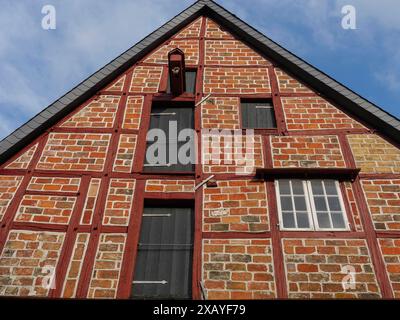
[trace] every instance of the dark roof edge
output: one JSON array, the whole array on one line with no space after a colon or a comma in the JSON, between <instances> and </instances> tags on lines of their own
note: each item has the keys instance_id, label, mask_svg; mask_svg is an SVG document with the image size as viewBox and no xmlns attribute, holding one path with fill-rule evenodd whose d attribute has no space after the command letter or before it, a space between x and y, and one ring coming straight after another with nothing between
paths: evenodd
<instances>
[{"instance_id":1,"label":"dark roof edge","mask_svg":"<svg viewBox=\"0 0 400 320\"><path fill-rule=\"evenodd\" d=\"M301 80L348 110L376 128L393 140L400 143L400 120L385 111L362 97L295 55L288 51L211 0L201 0L196 2L112 61L83 81L70 91L12 133L0 142L0 164L6 160L67 114L94 94L146 54L164 41L181 28L195 19L205 10L207 14L221 22L256 48L271 58Z\"/></svg>"}]
</instances>

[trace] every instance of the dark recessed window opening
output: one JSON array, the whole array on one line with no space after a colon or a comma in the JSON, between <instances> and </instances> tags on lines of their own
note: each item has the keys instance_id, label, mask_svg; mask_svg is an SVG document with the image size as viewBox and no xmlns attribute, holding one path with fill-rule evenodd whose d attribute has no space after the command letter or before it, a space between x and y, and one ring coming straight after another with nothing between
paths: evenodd
<instances>
[{"instance_id":1,"label":"dark recessed window opening","mask_svg":"<svg viewBox=\"0 0 400 320\"><path fill-rule=\"evenodd\" d=\"M157 208L149 207L144 208L137 254L135 270L131 293L131 298L142 299L191 299L192 275L193 228L193 208L187 207L171 208L173 207L161 207Z\"/></svg>"},{"instance_id":2,"label":"dark recessed window opening","mask_svg":"<svg viewBox=\"0 0 400 320\"><path fill-rule=\"evenodd\" d=\"M147 135L147 145L144 164L144 172L194 172L195 161L196 157L195 153L194 132L194 110L193 106L183 105L170 106L162 104L157 104L152 106L149 131Z\"/></svg>"},{"instance_id":3,"label":"dark recessed window opening","mask_svg":"<svg viewBox=\"0 0 400 320\"><path fill-rule=\"evenodd\" d=\"M241 105L242 127L250 129L271 129L276 128L276 122L274 110L273 105L271 100L263 100L261 101L242 101Z\"/></svg>"},{"instance_id":4,"label":"dark recessed window opening","mask_svg":"<svg viewBox=\"0 0 400 320\"><path fill-rule=\"evenodd\" d=\"M196 81L197 71L195 70L186 70L185 73L185 79L186 93L189 93L194 94L195 92ZM167 87L167 93L170 94L171 92L170 79L168 76Z\"/></svg>"}]
</instances>

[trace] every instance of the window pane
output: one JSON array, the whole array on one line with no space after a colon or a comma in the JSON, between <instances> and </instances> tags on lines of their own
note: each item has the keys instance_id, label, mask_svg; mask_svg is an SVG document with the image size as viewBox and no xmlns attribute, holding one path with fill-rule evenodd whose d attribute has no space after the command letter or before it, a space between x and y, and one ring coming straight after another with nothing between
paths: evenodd
<instances>
[{"instance_id":1,"label":"window pane","mask_svg":"<svg viewBox=\"0 0 400 320\"><path fill-rule=\"evenodd\" d=\"M323 183L319 180L313 180L311 181L312 191L314 195L322 195L324 194L322 184Z\"/></svg>"},{"instance_id":2,"label":"window pane","mask_svg":"<svg viewBox=\"0 0 400 320\"><path fill-rule=\"evenodd\" d=\"M293 211L292 201L291 197L285 196L281 196L281 207L283 211Z\"/></svg>"},{"instance_id":3,"label":"window pane","mask_svg":"<svg viewBox=\"0 0 400 320\"><path fill-rule=\"evenodd\" d=\"M320 228L331 228L329 217L329 214L325 212L317 212L317 214L318 224Z\"/></svg>"},{"instance_id":4,"label":"window pane","mask_svg":"<svg viewBox=\"0 0 400 320\"><path fill-rule=\"evenodd\" d=\"M300 180L292 180L292 184L293 194L298 195L304 195L303 182Z\"/></svg>"},{"instance_id":5,"label":"window pane","mask_svg":"<svg viewBox=\"0 0 400 320\"><path fill-rule=\"evenodd\" d=\"M343 216L344 215L340 212L336 213L332 213L332 217L333 227L336 228L345 228L345 222Z\"/></svg>"},{"instance_id":6,"label":"window pane","mask_svg":"<svg viewBox=\"0 0 400 320\"><path fill-rule=\"evenodd\" d=\"M295 224L294 215L292 212L284 212L282 213L283 223L283 227L286 228L295 228Z\"/></svg>"},{"instance_id":7,"label":"window pane","mask_svg":"<svg viewBox=\"0 0 400 320\"><path fill-rule=\"evenodd\" d=\"M296 214L297 218L297 222L298 228L309 228L309 223L308 214L306 213L298 213Z\"/></svg>"},{"instance_id":8,"label":"window pane","mask_svg":"<svg viewBox=\"0 0 400 320\"><path fill-rule=\"evenodd\" d=\"M306 198L297 196L295 198L294 196L295 206L296 211L307 211L305 199Z\"/></svg>"},{"instance_id":9,"label":"window pane","mask_svg":"<svg viewBox=\"0 0 400 320\"><path fill-rule=\"evenodd\" d=\"M321 197L317 196L319 197L314 197L314 202L317 213L319 211L327 211L326 203L325 201L325 197Z\"/></svg>"},{"instance_id":10,"label":"window pane","mask_svg":"<svg viewBox=\"0 0 400 320\"><path fill-rule=\"evenodd\" d=\"M325 182L324 180L325 190L327 195L337 195L337 191L335 182L330 180L326 180Z\"/></svg>"},{"instance_id":11,"label":"window pane","mask_svg":"<svg viewBox=\"0 0 400 320\"><path fill-rule=\"evenodd\" d=\"M337 197L328 197L328 202L330 211L341 211L341 207L340 205L339 198Z\"/></svg>"},{"instance_id":12,"label":"window pane","mask_svg":"<svg viewBox=\"0 0 400 320\"><path fill-rule=\"evenodd\" d=\"M279 190L281 195L290 195L290 187L289 180L279 180Z\"/></svg>"}]
</instances>

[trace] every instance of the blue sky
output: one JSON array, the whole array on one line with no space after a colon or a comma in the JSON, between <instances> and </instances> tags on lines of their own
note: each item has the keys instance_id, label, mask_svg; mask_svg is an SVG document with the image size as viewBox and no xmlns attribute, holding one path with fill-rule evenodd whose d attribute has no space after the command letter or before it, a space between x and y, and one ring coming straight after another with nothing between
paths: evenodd
<instances>
[{"instance_id":1,"label":"blue sky","mask_svg":"<svg viewBox=\"0 0 400 320\"><path fill-rule=\"evenodd\" d=\"M101 0L41 0L29 1L1 0L0 22L0 140L6 136L94 72L191 4L193 0L117 0L111 1ZM300 1L286 0L217 0L220 4L280 44L350 88L394 115L400 118L400 7L397 0L304 0ZM341 26L341 7L350 4L356 8L357 30L344 30ZM41 29L42 7L49 4L56 8L57 30L45 30Z\"/></svg>"}]
</instances>

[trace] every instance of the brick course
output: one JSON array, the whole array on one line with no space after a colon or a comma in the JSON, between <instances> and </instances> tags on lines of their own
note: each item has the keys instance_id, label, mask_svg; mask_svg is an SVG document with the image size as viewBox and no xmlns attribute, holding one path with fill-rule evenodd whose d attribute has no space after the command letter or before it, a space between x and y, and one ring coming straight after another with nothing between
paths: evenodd
<instances>
[{"instance_id":1,"label":"brick course","mask_svg":"<svg viewBox=\"0 0 400 320\"><path fill-rule=\"evenodd\" d=\"M199 37L200 35L200 31L202 19L201 17L199 18L190 24L181 31L174 37L178 38L195 37Z\"/></svg>"},{"instance_id":2,"label":"brick course","mask_svg":"<svg viewBox=\"0 0 400 320\"><path fill-rule=\"evenodd\" d=\"M218 187L204 188L203 203L203 231L227 232L231 231L242 232L260 232L269 230L269 225L266 188L264 181L236 180L229 181L226 180L222 181L218 181Z\"/></svg>"},{"instance_id":3,"label":"brick course","mask_svg":"<svg viewBox=\"0 0 400 320\"><path fill-rule=\"evenodd\" d=\"M34 191L47 192L73 192L77 193L79 190L81 179L79 178L54 177L53 177L32 177L26 190Z\"/></svg>"},{"instance_id":4,"label":"brick course","mask_svg":"<svg viewBox=\"0 0 400 320\"><path fill-rule=\"evenodd\" d=\"M218 135L203 133L202 139L203 172L207 173L227 173L250 174L254 173L256 168L263 167L264 163L263 154L262 140L260 135L249 136L249 140L253 145L253 147L247 147L246 137L235 140L232 132L225 132L224 134Z\"/></svg>"},{"instance_id":5,"label":"brick course","mask_svg":"<svg viewBox=\"0 0 400 320\"><path fill-rule=\"evenodd\" d=\"M110 134L85 134L51 133L47 143L37 166L37 169L52 170L63 170L102 171L107 153L110 139Z\"/></svg>"},{"instance_id":6,"label":"brick course","mask_svg":"<svg viewBox=\"0 0 400 320\"><path fill-rule=\"evenodd\" d=\"M145 192L161 192L165 193L176 192L194 192L194 189L195 185L194 180L146 180Z\"/></svg>"},{"instance_id":7,"label":"brick course","mask_svg":"<svg viewBox=\"0 0 400 320\"><path fill-rule=\"evenodd\" d=\"M236 40L207 40L205 43L205 63L212 65L229 65L227 66L236 65L270 65L271 63L265 59L259 54L241 42Z\"/></svg>"},{"instance_id":8,"label":"brick course","mask_svg":"<svg viewBox=\"0 0 400 320\"><path fill-rule=\"evenodd\" d=\"M211 239L207 240L203 240L203 281L208 300L219 299L268 299L276 297L272 256L272 247L269 239L228 239L224 240Z\"/></svg>"},{"instance_id":9,"label":"brick course","mask_svg":"<svg viewBox=\"0 0 400 320\"><path fill-rule=\"evenodd\" d=\"M230 39L234 39L233 36L226 31L222 29L222 27L209 18L207 18L206 21L206 30L205 37L208 38L219 38Z\"/></svg>"},{"instance_id":10,"label":"brick course","mask_svg":"<svg viewBox=\"0 0 400 320\"><path fill-rule=\"evenodd\" d=\"M83 263L89 241L90 235L89 233L78 233L73 250L73 252L69 264L66 276L64 283L61 298L76 298L76 292L80 275L82 269Z\"/></svg>"},{"instance_id":11,"label":"brick course","mask_svg":"<svg viewBox=\"0 0 400 320\"><path fill-rule=\"evenodd\" d=\"M52 270L56 267L60 254L61 248L64 238L64 233L11 230L0 258L0 296L47 296L49 290L45 284L50 284L51 274Z\"/></svg>"},{"instance_id":12,"label":"brick course","mask_svg":"<svg viewBox=\"0 0 400 320\"><path fill-rule=\"evenodd\" d=\"M358 135L348 135L347 137L351 147L357 167L361 168L362 172L369 173L400 173L400 150L377 135L373 134Z\"/></svg>"},{"instance_id":13,"label":"brick course","mask_svg":"<svg viewBox=\"0 0 400 320\"><path fill-rule=\"evenodd\" d=\"M305 299L314 298L379 298L381 295L374 271L367 245L365 240L342 239L282 239L284 253L285 267L288 286L289 298L301 298ZM342 271L345 266L353 267L355 271L355 288L344 289L342 283L344 278L348 273Z\"/></svg>"},{"instance_id":14,"label":"brick course","mask_svg":"<svg viewBox=\"0 0 400 320\"><path fill-rule=\"evenodd\" d=\"M139 129L142 111L143 105L143 97L139 96L129 96L127 100L126 108L122 127L124 128L122 129L128 129L137 130Z\"/></svg>"},{"instance_id":15,"label":"brick course","mask_svg":"<svg viewBox=\"0 0 400 320\"><path fill-rule=\"evenodd\" d=\"M172 40L167 44L161 47L144 60L145 63L168 64L168 53L174 49L178 48L184 52L185 56L185 65L193 65L198 64L199 56L199 40Z\"/></svg>"},{"instance_id":16,"label":"brick course","mask_svg":"<svg viewBox=\"0 0 400 320\"><path fill-rule=\"evenodd\" d=\"M98 197L99 189L100 189L101 179L92 178L90 182L87 197L85 203L85 204L81 218L81 224L87 225L92 223L92 219L94 214L94 211Z\"/></svg>"},{"instance_id":17,"label":"brick course","mask_svg":"<svg viewBox=\"0 0 400 320\"><path fill-rule=\"evenodd\" d=\"M124 82L125 84L126 75L123 76L117 80L115 82L105 89L107 91L121 91L123 90Z\"/></svg>"},{"instance_id":18,"label":"brick course","mask_svg":"<svg viewBox=\"0 0 400 320\"><path fill-rule=\"evenodd\" d=\"M125 248L126 234L101 234L98 248L95 259L94 268L89 287L88 298L97 298L106 299L115 298L118 286L123 254Z\"/></svg>"},{"instance_id":19,"label":"brick course","mask_svg":"<svg viewBox=\"0 0 400 320\"><path fill-rule=\"evenodd\" d=\"M283 109L285 114L286 122L288 130L306 130L329 129L344 129L365 128L365 127L325 100L318 97L294 97L292 98L282 98Z\"/></svg>"},{"instance_id":20,"label":"brick course","mask_svg":"<svg viewBox=\"0 0 400 320\"><path fill-rule=\"evenodd\" d=\"M60 125L61 127L72 128L112 128L114 123L120 97L116 96L106 96L102 95L95 99L86 106L85 106L79 111L74 115Z\"/></svg>"},{"instance_id":21,"label":"brick course","mask_svg":"<svg viewBox=\"0 0 400 320\"><path fill-rule=\"evenodd\" d=\"M295 79L290 76L281 69L279 68L275 68L274 70L277 78L280 92L285 93L314 93L312 90L302 83Z\"/></svg>"},{"instance_id":22,"label":"brick course","mask_svg":"<svg viewBox=\"0 0 400 320\"><path fill-rule=\"evenodd\" d=\"M137 66L133 72L132 79L130 87L130 92L153 93L158 92L159 85L162 73L162 66L158 67L159 66Z\"/></svg>"},{"instance_id":23,"label":"brick course","mask_svg":"<svg viewBox=\"0 0 400 320\"><path fill-rule=\"evenodd\" d=\"M30 148L26 151L20 156L12 162L5 167L7 169L27 169L32 159L37 148L38 144L36 144Z\"/></svg>"},{"instance_id":24,"label":"brick course","mask_svg":"<svg viewBox=\"0 0 400 320\"><path fill-rule=\"evenodd\" d=\"M130 217L132 204L133 200L133 195L135 187L135 179L111 179L110 182L106 204L106 207L104 212L103 223L105 225L128 225Z\"/></svg>"},{"instance_id":25,"label":"brick course","mask_svg":"<svg viewBox=\"0 0 400 320\"><path fill-rule=\"evenodd\" d=\"M346 165L341 151L339 141L336 136L288 136L284 137L278 136L271 136L271 142L274 167L320 167L324 168L331 167L333 168L346 167Z\"/></svg>"},{"instance_id":26,"label":"brick course","mask_svg":"<svg viewBox=\"0 0 400 320\"><path fill-rule=\"evenodd\" d=\"M118 148L114 163L113 171L118 172L125 172L129 173L132 171L133 161L136 148L137 136L130 134L121 134L120 137Z\"/></svg>"},{"instance_id":27,"label":"brick course","mask_svg":"<svg viewBox=\"0 0 400 320\"><path fill-rule=\"evenodd\" d=\"M400 298L400 239L379 239L380 246L382 254L384 258L387 273L390 280L395 298L398 299Z\"/></svg>"},{"instance_id":28,"label":"brick course","mask_svg":"<svg viewBox=\"0 0 400 320\"><path fill-rule=\"evenodd\" d=\"M240 99L236 97L218 97L216 98L211 98L204 102L201 109L202 113L201 117L202 119L202 127L212 129L240 129L240 114L239 110L240 106Z\"/></svg>"},{"instance_id":29,"label":"brick course","mask_svg":"<svg viewBox=\"0 0 400 320\"><path fill-rule=\"evenodd\" d=\"M76 201L76 197L49 196L47 195L24 195L16 215L15 221L22 222L35 222L40 223L63 224L68 224L70 220Z\"/></svg>"},{"instance_id":30,"label":"brick course","mask_svg":"<svg viewBox=\"0 0 400 320\"><path fill-rule=\"evenodd\" d=\"M23 178L22 176L6 176L0 175L0 221L2 221L3 217L13 198Z\"/></svg>"},{"instance_id":31,"label":"brick course","mask_svg":"<svg viewBox=\"0 0 400 320\"><path fill-rule=\"evenodd\" d=\"M362 180L362 185L368 204L370 213L376 229L379 230L400 230L400 180Z\"/></svg>"},{"instance_id":32,"label":"brick course","mask_svg":"<svg viewBox=\"0 0 400 320\"><path fill-rule=\"evenodd\" d=\"M235 68L223 67L219 68L211 67L205 67L204 84L204 93L224 93L247 94L253 94L270 93L271 91L268 74L268 70L265 68Z\"/></svg>"}]
</instances>

